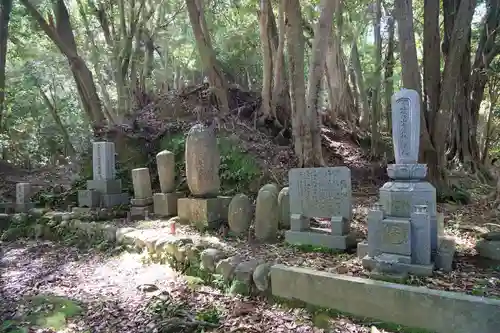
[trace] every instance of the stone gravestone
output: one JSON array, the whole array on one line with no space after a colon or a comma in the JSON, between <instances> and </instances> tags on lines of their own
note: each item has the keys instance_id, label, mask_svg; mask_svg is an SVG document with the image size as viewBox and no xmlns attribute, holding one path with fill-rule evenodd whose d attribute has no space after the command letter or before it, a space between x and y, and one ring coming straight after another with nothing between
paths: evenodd
<instances>
[{"instance_id":1,"label":"stone gravestone","mask_svg":"<svg viewBox=\"0 0 500 333\"><path fill-rule=\"evenodd\" d=\"M137 168L132 170L132 180L134 192L134 198L131 199L131 208L130 212L132 217L141 216L141 217L145 216L146 212L152 212L153 197L152 192L151 180L150 173L148 168Z\"/></svg>"},{"instance_id":2,"label":"stone gravestone","mask_svg":"<svg viewBox=\"0 0 500 333\"><path fill-rule=\"evenodd\" d=\"M289 175L290 225L290 230L286 231L285 238L288 243L294 244L318 246L336 249L346 249L354 244L355 240L349 235L350 223L352 215L352 195L350 170L346 167L326 167L324 168L300 168L290 170ZM310 218L321 218L330 220L331 225L330 229L310 227Z\"/></svg>"},{"instance_id":3,"label":"stone gravestone","mask_svg":"<svg viewBox=\"0 0 500 333\"><path fill-rule=\"evenodd\" d=\"M30 202L31 196L32 191L30 183L17 183L16 186L16 203L15 208L17 212L27 212L29 209L34 208L34 203Z\"/></svg>"},{"instance_id":4,"label":"stone gravestone","mask_svg":"<svg viewBox=\"0 0 500 333\"><path fill-rule=\"evenodd\" d=\"M390 274L405 275L409 273L423 276L432 275L435 261L439 262L440 268L451 267L449 261L452 256L443 257L436 261L436 256L440 256L439 243L437 232L436 191L432 185L424 180L427 174L427 165L418 163L420 128L420 99L416 91L404 89L394 95L392 99L393 134L394 150L396 163L387 167L388 174L392 181L386 183L380 190L379 202L369 211L367 220L368 226L368 241L358 244L358 256L362 258L363 266L373 271L375 277Z\"/></svg>"},{"instance_id":5,"label":"stone gravestone","mask_svg":"<svg viewBox=\"0 0 500 333\"><path fill-rule=\"evenodd\" d=\"M185 155L186 180L192 196L192 198L179 198L177 204L178 215L181 221L190 223L202 229L207 228L215 228L219 225L221 221L227 221L228 215L228 207L232 197L218 196L220 188L219 168L220 166L220 153L217 144L217 140L214 131L200 124L196 124L190 129L186 138Z\"/></svg>"},{"instance_id":6,"label":"stone gravestone","mask_svg":"<svg viewBox=\"0 0 500 333\"><path fill-rule=\"evenodd\" d=\"M93 179L87 182L87 189L78 191L78 201L79 207L97 208L98 207L112 207L124 204L128 204L128 194L123 192L121 180L116 179L115 152L115 147L113 142L93 142L92 149L93 147Z\"/></svg>"},{"instance_id":7,"label":"stone gravestone","mask_svg":"<svg viewBox=\"0 0 500 333\"><path fill-rule=\"evenodd\" d=\"M165 217L177 215L177 200L185 195L181 192L175 192L175 157L172 152L165 150L157 154L156 159L161 193L155 193L153 196L154 214L160 216Z\"/></svg>"}]
</instances>

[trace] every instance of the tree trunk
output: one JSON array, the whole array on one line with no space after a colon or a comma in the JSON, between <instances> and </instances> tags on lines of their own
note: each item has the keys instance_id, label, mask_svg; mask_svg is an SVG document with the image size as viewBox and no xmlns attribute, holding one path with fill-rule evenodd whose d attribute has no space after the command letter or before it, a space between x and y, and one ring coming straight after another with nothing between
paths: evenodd
<instances>
[{"instance_id":1,"label":"tree trunk","mask_svg":"<svg viewBox=\"0 0 500 333\"><path fill-rule=\"evenodd\" d=\"M290 112L291 108L289 90L289 81L286 74L285 65L285 14L284 1L280 1L278 19L278 46L274 55L273 74L273 85L272 98L274 114L280 123L285 128L287 128L291 117Z\"/></svg>"},{"instance_id":2,"label":"tree trunk","mask_svg":"<svg viewBox=\"0 0 500 333\"><path fill-rule=\"evenodd\" d=\"M258 12L259 22L259 26L261 46L263 67L263 74L261 96L262 97L261 110L263 119L260 120L264 121L268 119L272 119L272 101L273 67L273 60L271 46L271 41L269 29L269 12L272 11L270 0L260 0L260 11Z\"/></svg>"},{"instance_id":3,"label":"tree trunk","mask_svg":"<svg viewBox=\"0 0 500 333\"><path fill-rule=\"evenodd\" d=\"M371 137L371 156L378 156L379 151L378 147L379 143L379 128L378 124L380 117L381 110L380 103L381 75L382 40L380 24L381 24L382 9L381 0L376 0L375 5L375 9L376 13L374 21L374 30L375 52L374 58L375 60L374 87L372 97Z\"/></svg>"},{"instance_id":4,"label":"tree trunk","mask_svg":"<svg viewBox=\"0 0 500 333\"><path fill-rule=\"evenodd\" d=\"M219 107L222 115L229 114L230 108L228 96L228 84L216 58L215 51L213 50L204 15L203 9L200 2L195 0L186 0L186 3L190 20L195 37L197 46L204 69L207 74L210 85L215 89L215 93L217 97Z\"/></svg>"},{"instance_id":5,"label":"tree trunk","mask_svg":"<svg viewBox=\"0 0 500 333\"><path fill-rule=\"evenodd\" d=\"M104 115L102 111L101 104L93 78L91 71L88 68L84 60L78 55L67 8L63 0L57 0L54 4L54 8L56 23L55 27L52 21L47 22L32 4L29 0L20 0L37 22L41 28L67 58L77 87L82 105L94 128L104 123L105 119Z\"/></svg>"},{"instance_id":6,"label":"tree trunk","mask_svg":"<svg viewBox=\"0 0 500 333\"><path fill-rule=\"evenodd\" d=\"M395 0L395 16L398 23L398 30L402 71L402 79L404 88L416 90L421 95L421 86L413 24L413 11L412 0ZM440 159L434 146L429 132L425 115L426 112L424 108L425 104L422 104L420 119L421 119L420 148L420 160L427 164L428 168L428 178L439 191L447 191L448 188L445 171L440 164ZM426 39L424 45L430 42Z\"/></svg>"},{"instance_id":7,"label":"tree trunk","mask_svg":"<svg viewBox=\"0 0 500 333\"><path fill-rule=\"evenodd\" d=\"M436 122L439 122L439 126L435 126L433 130L433 136L436 149L442 165L444 167L445 147L448 131L443 131L441 125L450 128L453 119L459 127L454 130L459 130L458 135L460 143L455 143L460 155L466 158L468 163L474 163L471 159L471 152L468 140L464 140L464 135L469 135L468 130L464 128L469 126L468 80L470 73L470 56L466 53L470 51L470 27L475 8L476 0L463 0L453 3L456 0L444 0L443 7L445 23L445 34L446 38L443 44L444 48L443 52L446 56L443 76L441 90L439 110L436 117Z\"/></svg>"},{"instance_id":8,"label":"tree trunk","mask_svg":"<svg viewBox=\"0 0 500 333\"><path fill-rule=\"evenodd\" d=\"M309 67L309 72L307 94L307 102L306 117L310 123L310 128L312 139L312 153L310 165L325 165L322 156L321 135L320 131L321 125L321 119L319 113L319 98L321 83L323 77L325 60L328 44L328 39L331 34L334 12L339 0L334 1L330 0L322 0L320 3L321 11L319 19L315 29L312 51L313 51Z\"/></svg>"},{"instance_id":9,"label":"tree trunk","mask_svg":"<svg viewBox=\"0 0 500 333\"><path fill-rule=\"evenodd\" d=\"M394 93L394 74L395 60L394 56L395 48L395 21L393 17L388 17L387 29L388 33L387 50L385 60L384 83L386 118L387 122L387 132L390 133L392 132L392 117L391 104L392 96Z\"/></svg>"},{"instance_id":10,"label":"tree trunk","mask_svg":"<svg viewBox=\"0 0 500 333\"><path fill-rule=\"evenodd\" d=\"M358 91L362 104L361 106L362 108L360 115L360 128L364 130L368 129L370 118L370 107L366 90L362 69L359 54L357 43L357 39L354 39L351 50L351 56L352 66L355 74L356 84Z\"/></svg>"},{"instance_id":11,"label":"tree trunk","mask_svg":"<svg viewBox=\"0 0 500 333\"><path fill-rule=\"evenodd\" d=\"M4 133L4 113L5 91L5 73L6 65L8 34L9 23L12 6L12 0L3 0L0 4L0 134ZM2 149L2 157L4 157L4 149Z\"/></svg>"}]
</instances>

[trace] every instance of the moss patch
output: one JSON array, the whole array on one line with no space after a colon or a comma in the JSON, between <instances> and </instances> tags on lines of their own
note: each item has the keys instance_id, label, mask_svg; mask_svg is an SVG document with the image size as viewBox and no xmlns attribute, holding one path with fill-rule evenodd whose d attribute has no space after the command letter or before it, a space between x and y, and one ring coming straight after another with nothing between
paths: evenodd
<instances>
[{"instance_id":1,"label":"moss patch","mask_svg":"<svg viewBox=\"0 0 500 333\"><path fill-rule=\"evenodd\" d=\"M62 297L47 295L38 295L24 298L19 306L18 314L20 314L19 319L8 321L3 321L1 328L1 332L28 332L30 328L52 329L58 331L63 330L66 326L68 320L82 313L82 308L77 301Z\"/></svg>"}]
</instances>

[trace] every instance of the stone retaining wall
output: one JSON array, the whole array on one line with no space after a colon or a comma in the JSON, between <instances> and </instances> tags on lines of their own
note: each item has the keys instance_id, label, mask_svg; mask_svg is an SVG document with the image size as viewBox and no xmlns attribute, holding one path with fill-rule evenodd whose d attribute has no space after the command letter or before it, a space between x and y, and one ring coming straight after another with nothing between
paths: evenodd
<instances>
[{"instance_id":1,"label":"stone retaining wall","mask_svg":"<svg viewBox=\"0 0 500 333\"><path fill-rule=\"evenodd\" d=\"M439 333L495 333L500 331L500 300L473 296L458 293L442 291L366 279L317 271L309 269L279 265L274 265L271 269L272 294L278 297L293 300L298 300L317 306L331 308L356 316L372 318L401 325L429 330Z\"/></svg>"}]
</instances>

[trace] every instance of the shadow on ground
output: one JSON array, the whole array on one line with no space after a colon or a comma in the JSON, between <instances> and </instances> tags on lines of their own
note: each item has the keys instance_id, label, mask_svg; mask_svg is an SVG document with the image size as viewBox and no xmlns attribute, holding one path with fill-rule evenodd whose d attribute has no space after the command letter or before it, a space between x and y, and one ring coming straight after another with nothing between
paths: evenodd
<instances>
[{"instance_id":1,"label":"shadow on ground","mask_svg":"<svg viewBox=\"0 0 500 333\"><path fill-rule=\"evenodd\" d=\"M175 274L164 266L141 264L137 254L122 254L117 257L91 251L84 252L75 248L67 248L48 242L25 241L3 245L0 270L0 316L2 324L0 332L27 332L31 330L44 328L43 332L54 332L62 329L66 332L148 332L155 326L155 322L146 310L147 300L150 296L143 286L155 286L151 290L166 289L175 281Z\"/></svg>"}]
</instances>

